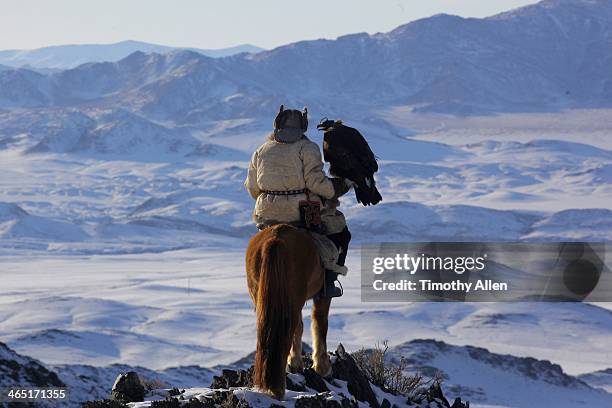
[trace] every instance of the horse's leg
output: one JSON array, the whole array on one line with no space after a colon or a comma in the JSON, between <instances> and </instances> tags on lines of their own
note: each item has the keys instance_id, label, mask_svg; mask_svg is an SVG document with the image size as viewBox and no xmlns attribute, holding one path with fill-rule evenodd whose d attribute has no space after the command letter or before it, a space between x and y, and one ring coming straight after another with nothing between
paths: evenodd
<instances>
[{"instance_id":1,"label":"horse's leg","mask_svg":"<svg viewBox=\"0 0 612 408\"><path fill-rule=\"evenodd\" d=\"M328 316L331 302L331 298L317 298L313 304L311 329L313 342L313 369L320 375L324 377L330 376L332 371L331 364L327 350L326 340L328 328Z\"/></svg>"},{"instance_id":2,"label":"horse's leg","mask_svg":"<svg viewBox=\"0 0 612 408\"><path fill-rule=\"evenodd\" d=\"M303 371L304 365L302 358L302 344L303 322L300 310L300 315L296 329L294 335L291 349L288 360L288 371L295 373Z\"/></svg>"}]
</instances>

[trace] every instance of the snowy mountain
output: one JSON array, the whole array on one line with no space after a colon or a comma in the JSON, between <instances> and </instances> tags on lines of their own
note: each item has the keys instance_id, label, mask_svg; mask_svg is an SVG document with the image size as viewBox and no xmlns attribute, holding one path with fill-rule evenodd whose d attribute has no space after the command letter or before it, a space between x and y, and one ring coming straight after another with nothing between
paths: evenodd
<instances>
[{"instance_id":1,"label":"snowy mountain","mask_svg":"<svg viewBox=\"0 0 612 408\"><path fill-rule=\"evenodd\" d=\"M0 50L0 64L15 68L24 67L36 69L69 69L89 62L114 62L126 57L130 54L138 51L146 53L166 53L183 49L187 49L211 57L222 57L242 53L257 53L264 49L248 44L220 49L206 49L171 47L143 42L129 40L111 44L88 44L52 46L29 50Z\"/></svg>"},{"instance_id":2,"label":"snowy mountain","mask_svg":"<svg viewBox=\"0 0 612 408\"><path fill-rule=\"evenodd\" d=\"M564 373L561 367L548 361L493 353L483 348L468 346L453 346L440 341L428 340L414 340L394 347L391 351L394 360L398 361L400 356L408 359L413 373L425 373L442 375L446 389L451 391L450 396L459 396L470 401L471 405L523 407L534 406L568 407L583 406L606 406L612 403L612 394L593 387L579 379Z\"/></svg>"},{"instance_id":3,"label":"snowy mountain","mask_svg":"<svg viewBox=\"0 0 612 408\"><path fill-rule=\"evenodd\" d=\"M182 123L194 116L212 119L258 116L266 112L280 99L323 106L344 106L345 113L356 105L363 107L406 105L423 112L443 112L464 114L497 111L527 111L585 107L609 107L612 100L612 79L607 68L612 60L612 4L605 0L545 0L540 3L484 19L467 19L446 15L438 15L410 23L384 34L353 34L330 40L303 41L255 54L240 54L226 58L212 59L193 51L180 51L167 55L137 53L115 63L92 63L58 73L38 75L24 69L2 72L0 76L0 107L9 108L48 106L107 105L111 101L148 115Z\"/></svg>"}]
</instances>

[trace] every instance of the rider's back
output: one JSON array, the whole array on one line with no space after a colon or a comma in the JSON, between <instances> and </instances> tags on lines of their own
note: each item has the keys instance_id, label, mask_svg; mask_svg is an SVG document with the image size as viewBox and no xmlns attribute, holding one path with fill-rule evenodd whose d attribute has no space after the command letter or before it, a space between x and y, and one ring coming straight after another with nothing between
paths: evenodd
<instances>
[{"instance_id":1,"label":"rider's back","mask_svg":"<svg viewBox=\"0 0 612 408\"><path fill-rule=\"evenodd\" d=\"M323 164L319 147L305 136L294 142L278 142L272 135L253 155L249 169L249 173L245 184L251 195L257 199L254 214L256 223L298 222L300 218L298 202L307 198L303 190L309 190L309 200L320 201L319 196L331 199L334 195L334 187L323 171ZM279 192L294 193L290 194L274 194Z\"/></svg>"}]
</instances>

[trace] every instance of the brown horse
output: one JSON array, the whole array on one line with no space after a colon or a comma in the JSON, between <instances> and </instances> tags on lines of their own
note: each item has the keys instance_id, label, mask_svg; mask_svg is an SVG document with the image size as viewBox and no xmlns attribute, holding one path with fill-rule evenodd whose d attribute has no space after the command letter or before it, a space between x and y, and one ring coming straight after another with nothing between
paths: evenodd
<instances>
[{"instance_id":1,"label":"brown horse","mask_svg":"<svg viewBox=\"0 0 612 408\"><path fill-rule=\"evenodd\" d=\"M324 271L320 263L319 255L313 239L307 232L286 224L281 224L264 229L254 236L248 245L246 257L247 281L250 294L255 305L257 320L257 343L254 374L254 385L278 399L283 399L286 387L286 369L294 372L303 370L303 363L301 357L301 339L303 331L302 310L307 300L313 298L320 290L324 281ZM331 364L327 352L326 339L328 327L328 316L331 298L316 298L313 303L311 328L313 341L313 369L322 376L329 376L331 372Z\"/></svg>"}]
</instances>

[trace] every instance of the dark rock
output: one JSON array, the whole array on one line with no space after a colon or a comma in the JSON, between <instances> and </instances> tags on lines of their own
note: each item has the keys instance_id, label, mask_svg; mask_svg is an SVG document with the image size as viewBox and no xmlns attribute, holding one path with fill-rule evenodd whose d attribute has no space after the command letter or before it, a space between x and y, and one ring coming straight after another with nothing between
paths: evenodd
<instances>
[{"instance_id":1,"label":"dark rock","mask_svg":"<svg viewBox=\"0 0 612 408\"><path fill-rule=\"evenodd\" d=\"M0 360L0 382L3 387L16 386L25 387L23 386L36 387L67 387L59 378L56 373L49 370L37 361L29 357L21 355L11 349L3 343L0 343L0 353L3 357Z\"/></svg>"},{"instance_id":2,"label":"dark rock","mask_svg":"<svg viewBox=\"0 0 612 408\"><path fill-rule=\"evenodd\" d=\"M210 388L217 389L228 389L234 387L253 387L253 366L247 370L232 370L226 369L222 370L221 376L214 376Z\"/></svg>"},{"instance_id":3,"label":"dark rock","mask_svg":"<svg viewBox=\"0 0 612 408\"><path fill-rule=\"evenodd\" d=\"M127 405L119 401L107 399L105 400L101 400L85 402L82 406L82 408L127 408Z\"/></svg>"},{"instance_id":4,"label":"dark rock","mask_svg":"<svg viewBox=\"0 0 612 408\"><path fill-rule=\"evenodd\" d=\"M451 407L452 408L469 408L469 402L466 401L464 404L461 399L457 397Z\"/></svg>"},{"instance_id":5,"label":"dark rock","mask_svg":"<svg viewBox=\"0 0 612 408\"><path fill-rule=\"evenodd\" d=\"M191 399L187 401L183 401L176 398L167 398L166 400L160 401L155 401L151 403L151 408L214 408L215 405L207 401L203 402L195 398L191 398ZM229 407L233 407L236 405L223 405Z\"/></svg>"},{"instance_id":6,"label":"dark rock","mask_svg":"<svg viewBox=\"0 0 612 408\"><path fill-rule=\"evenodd\" d=\"M417 390L414 394L410 396L407 402L410 404L419 406L426 401L432 406L436 405L441 408L469 408L469 402L462 402L461 398L456 398L453 404L451 406L443 393L439 382L435 381L432 385L427 388L424 387Z\"/></svg>"},{"instance_id":7,"label":"dark rock","mask_svg":"<svg viewBox=\"0 0 612 408\"><path fill-rule=\"evenodd\" d=\"M303 397L296 400L295 404L295 408L325 408L325 397L321 397L320 395L314 395L316 396Z\"/></svg>"},{"instance_id":8,"label":"dark rock","mask_svg":"<svg viewBox=\"0 0 612 408\"><path fill-rule=\"evenodd\" d=\"M210 388L215 389L227 389L239 387L245 387L249 388L253 386L253 366L247 370L236 370L224 369L220 376L214 376ZM306 391L306 387L310 388L319 392L324 392L329 390L323 378L316 373L312 368L307 368L301 373L304 377L304 383L299 383L292 380L291 377L287 376L287 389L292 391L301 392ZM310 357L305 355L303 358L306 366L311 366L312 364Z\"/></svg>"},{"instance_id":9,"label":"dark rock","mask_svg":"<svg viewBox=\"0 0 612 408\"><path fill-rule=\"evenodd\" d=\"M317 391L318 392L325 392L329 390L323 378L319 375L311 368L306 368L303 373L302 373L305 379L305 386Z\"/></svg>"},{"instance_id":10,"label":"dark rock","mask_svg":"<svg viewBox=\"0 0 612 408\"><path fill-rule=\"evenodd\" d=\"M185 392L184 388L183 390L179 390L178 388L174 387L168 391L168 395L172 397L177 396L178 396L184 393Z\"/></svg>"},{"instance_id":11,"label":"dark rock","mask_svg":"<svg viewBox=\"0 0 612 408\"><path fill-rule=\"evenodd\" d=\"M181 402L176 398L168 398L165 400L159 401L155 401L151 403L151 408L180 408L181 406Z\"/></svg>"},{"instance_id":12,"label":"dark rock","mask_svg":"<svg viewBox=\"0 0 612 408\"><path fill-rule=\"evenodd\" d=\"M227 397L224 393L223 397L219 399L214 398L206 399L203 402L195 398L192 398L186 401L172 397L167 398L161 401L153 401L150 408L214 408L222 406L227 407L233 407L237 406L232 404L237 401L232 401L229 405L227 402Z\"/></svg>"},{"instance_id":13,"label":"dark rock","mask_svg":"<svg viewBox=\"0 0 612 408\"><path fill-rule=\"evenodd\" d=\"M111 392L111 399L124 402L140 402L144 400L145 390L143 382L136 372L131 371L126 373L121 373L116 379Z\"/></svg>"},{"instance_id":14,"label":"dark rock","mask_svg":"<svg viewBox=\"0 0 612 408\"><path fill-rule=\"evenodd\" d=\"M430 388L428 394L428 401L436 401L442 404L443 407L454 408L469 408L469 402L466 401L465 403L459 398L455 399L451 406L448 401L444 396L440 384L436 381Z\"/></svg>"},{"instance_id":15,"label":"dark rock","mask_svg":"<svg viewBox=\"0 0 612 408\"><path fill-rule=\"evenodd\" d=\"M203 402L195 398L191 398L191 399L187 401L183 401L176 398L167 398L166 400L160 401L155 401L151 403L151 408L213 408L216 406L208 402L207 401Z\"/></svg>"},{"instance_id":16,"label":"dark rock","mask_svg":"<svg viewBox=\"0 0 612 408\"><path fill-rule=\"evenodd\" d=\"M428 402L439 401L443 404L444 407L450 407L450 405L448 401L444 396L440 385L438 381L436 381L427 391L427 400Z\"/></svg>"},{"instance_id":17,"label":"dark rock","mask_svg":"<svg viewBox=\"0 0 612 408\"><path fill-rule=\"evenodd\" d=\"M356 399L368 403L373 408L379 408L379 404L368 380L363 373L358 367L352 356L346 352L342 344L339 345L335 353L336 358L332 363L332 373L334 378L347 381L348 390Z\"/></svg>"},{"instance_id":18,"label":"dark rock","mask_svg":"<svg viewBox=\"0 0 612 408\"><path fill-rule=\"evenodd\" d=\"M302 383L298 383L294 382L290 376L286 376L286 389L289 390L298 392L302 392L306 391L306 386Z\"/></svg>"},{"instance_id":19,"label":"dark rock","mask_svg":"<svg viewBox=\"0 0 612 408\"><path fill-rule=\"evenodd\" d=\"M357 408L357 403L345 397L342 398L340 402L336 400L330 399L331 394L328 391L323 393L319 393L315 395L309 396L302 396L297 399L295 403L295 408Z\"/></svg>"},{"instance_id":20,"label":"dark rock","mask_svg":"<svg viewBox=\"0 0 612 408\"><path fill-rule=\"evenodd\" d=\"M380 408L391 408L391 403L385 398L381 404Z\"/></svg>"},{"instance_id":21,"label":"dark rock","mask_svg":"<svg viewBox=\"0 0 612 408\"><path fill-rule=\"evenodd\" d=\"M227 390L217 390L212 393L205 396L202 407L211 408L225 407L226 408L249 408L248 402L238 399L233 393L233 391ZM194 408L199 407L199 405L192 407ZM190 405L185 405L188 407Z\"/></svg>"}]
</instances>

